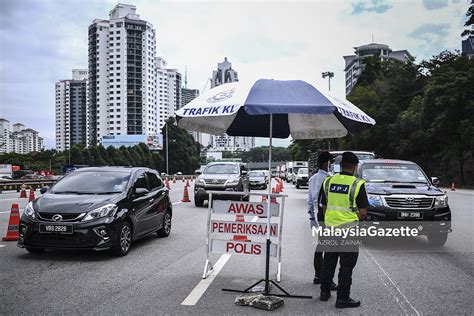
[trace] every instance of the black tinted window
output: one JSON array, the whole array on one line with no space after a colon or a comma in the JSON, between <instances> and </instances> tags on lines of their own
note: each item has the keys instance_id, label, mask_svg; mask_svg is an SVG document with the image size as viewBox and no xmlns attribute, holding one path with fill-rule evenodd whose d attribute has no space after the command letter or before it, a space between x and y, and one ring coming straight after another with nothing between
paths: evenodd
<instances>
[{"instance_id":1,"label":"black tinted window","mask_svg":"<svg viewBox=\"0 0 474 316\"><path fill-rule=\"evenodd\" d=\"M129 172L92 171L91 171L83 171L79 172L74 172L68 175L55 184L52 193L89 193L93 194L108 193L121 193L126 187L130 176Z\"/></svg>"},{"instance_id":2,"label":"black tinted window","mask_svg":"<svg viewBox=\"0 0 474 316\"><path fill-rule=\"evenodd\" d=\"M162 185L161 181L157 176L156 174L152 173L147 173L149 183L151 191L152 190L157 189L162 187Z\"/></svg>"},{"instance_id":3,"label":"black tinted window","mask_svg":"<svg viewBox=\"0 0 474 316\"><path fill-rule=\"evenodd\" d=\"M149 189L147 183L145 175L145 173L141 173L136 180L135 183L134 187L137 188L142 188Z\"/></svg>"}]
</instances>

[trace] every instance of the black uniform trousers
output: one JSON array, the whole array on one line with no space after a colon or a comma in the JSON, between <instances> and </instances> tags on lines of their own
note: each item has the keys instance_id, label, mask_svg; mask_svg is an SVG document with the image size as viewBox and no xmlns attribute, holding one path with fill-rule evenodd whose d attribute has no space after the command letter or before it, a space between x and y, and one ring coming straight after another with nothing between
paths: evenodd
<instances>
[{"instance_id":1,"label":"black uniform trousers","mask_svg":"<svg viewBox=\"0 0 474 316\"><path fill-rule=\"evenodd\" d=\"M322 269L323 263L323 247L320 242L319 239L315 250L313 262L315 273L315 277L321 278ZM317 214L317 219L320 225L323 225L324 221L324 214L323 216L321 209Z\"/></svg>"},{"instance_id":2,"label":"black uniform trousers","mask_svg":"<svg viewBox=\"0 0 474 316\"><path fill-rule=\"evenodd\" d=\"M329 246L324 246L324 257L321 275L321 291L330 291L330 286L334 276L338 260L340 267L338 275L338 282L337 299L344 300L348 299L350 296L350 290L352 282L352 272L357 262L359 251L359 245L356 239L352 240L348 239L343 239L340 237L331 237L327 239Z\"/></svg>"}]
</instances>

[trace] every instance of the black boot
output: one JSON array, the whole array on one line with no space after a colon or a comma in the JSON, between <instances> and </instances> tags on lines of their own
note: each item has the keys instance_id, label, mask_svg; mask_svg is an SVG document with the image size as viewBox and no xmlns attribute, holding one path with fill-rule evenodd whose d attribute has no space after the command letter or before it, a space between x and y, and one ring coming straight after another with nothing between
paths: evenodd
<instances>
[{"instance_id":1,"label":"black boot","mask_svg":"<svg viewBox=\"0 0 474 316\"><path fill-rule=\"evenodd\" d=\"M350 308L359 307L360 305L360 301L353 300L352 298L347 298L349 299L343 300L337 299L335 306L337 308Z\"/></svg>"},{"instance_id":2,"label":"black boot","mask_svg":"<svg viewBox=\"0 0 474 316\"><path fill-rule=\"evenodd\" d=\"M316 284L321 284L321 278L319 276L315 276L313 280L313 283Z\"/></svg>"},{"instance_id":3,"label":"black boot","mask_svg":"<svg viewBox=\"0 0 474 316\"><path fill-rule=\"evenodd\" d=\"M328 300L331 296L331 295L330 291L321 291L320 298L321 301L328 301Z\"/></svg>"}]
</instances>

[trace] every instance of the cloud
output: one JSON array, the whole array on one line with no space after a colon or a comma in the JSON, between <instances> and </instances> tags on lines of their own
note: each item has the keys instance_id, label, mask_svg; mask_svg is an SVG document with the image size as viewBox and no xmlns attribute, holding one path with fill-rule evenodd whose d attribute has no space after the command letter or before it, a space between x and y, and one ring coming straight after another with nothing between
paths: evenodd
<instances>
[{"instance_id":1,"label":"cloud","mask_svg":"<svg viewBox=\"0 0 474 316\"><path fill-rule=\"evenodd\" d=\"M439 43L447 36L449 32L450 26L449 24L423 24L415 29L414 31L410 33L410 37L421 40L429 44Z\"/></svg>"},{"instance_id":2,"label":"cloud","mask_svg":"<svg viewBox=\"0 0 474 316\"><path fill-rule=\"evenodd\" d=\"M426 9L430 10L434 10L449 6L448 5L448 0L423 0L423 5Z\"/></svg>"},{"instance_id":3,"label":"cloud","mask_svg":"<svg viewBox=\"0 0 474 316\"><path fill-rule=\"evenodd\" d=\"M385 12L392 8L392 4L388 4L386 0L364 0L362 1L358 1L352 4L353 9L352 14L357 15L366 12L384 13Z\"/></svg>"},{"instance_id":4,"label":"cloud","mask_svg":"<svg viewBox=\"0 0 474 316\"><path fill-rule=\"evenodd\" d=\"M141 18L152 23L157 31L157 54L167 59L169 68L178 68L183 74L186 64L188 71L188 87L202 90L218 63L227 57L237 71L241 80L251 80L260 78L301 79L325 90L328 81L321 78L321 71L333 71L336 75L331 81L332 92L339 97L344 96L344 61L342 57L353 53L353 47L369 43L373 32L376 42L388 44L394 50L407 49L421 61L446 49L452 50L460 47L459 34L463 28L466 9L465 1L449 1L448 6L429 11L421 1L405 0L389 1L358 1L354 4L343 0L303 2L183 2L134 0ZM87 47L88 27L94 18L106 18L117 0L54 1L17 0L2 2L0 21L0 115L15 123L20 122L38 131L46 138L49 147L54 146L55 110L54 85L58 80L70 78L72 68L87 68L88 56Z\"/></svg>"}]
</instances>

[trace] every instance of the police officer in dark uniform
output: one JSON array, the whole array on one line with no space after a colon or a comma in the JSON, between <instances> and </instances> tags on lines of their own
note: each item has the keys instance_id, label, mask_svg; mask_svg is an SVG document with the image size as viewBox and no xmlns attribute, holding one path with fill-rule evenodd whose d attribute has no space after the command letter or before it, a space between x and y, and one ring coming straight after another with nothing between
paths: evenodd
<instances>
[{"instance_id":1,"label":"police officer in dark uniform","mask_svg":"<svg viewBox=\"0 0 474 316\"><path fill-rule=\"evenodd\" d=\"M345 229L349 230L357 226L359 221L364 219L369 205L365 188L365 181L357 178L354 175L356 169L359 161L357 156L351 152L344 152L342 156L341 165L341 173L327 178L323 184L322 189L324 192L321 203L323 206L325 222L326 227L334 227L334 229ZM337 308L360 307L360 301L353 300L350 296L350 289L352 282L352 272L357 262L359 249L359 244L357 238L351 239L332 236L332 241L335 246L325 250L322 272L320 300L327 301L331 295L330 290L336 267L338 260L340 265L338 280L337 298L335 306Z\"/></svg>"}]
</instances>

